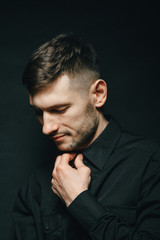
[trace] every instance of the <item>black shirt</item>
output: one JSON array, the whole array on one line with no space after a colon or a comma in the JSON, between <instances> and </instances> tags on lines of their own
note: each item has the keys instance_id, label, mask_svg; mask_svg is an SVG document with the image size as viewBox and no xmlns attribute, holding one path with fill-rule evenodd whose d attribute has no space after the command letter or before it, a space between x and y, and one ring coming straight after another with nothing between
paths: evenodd
<instances>
[{"instance_id":1,"label":"black shirt","mask_svg":"<svg viewBox=\"0 0 160 240\"><path fill-rule=\"evenodd\" d=\"M44 239L51 240L55 239L72 240L87 240L91 239L102 240L137 240L141 239L145 240L160 239L160 148L159 141L134 136L121 130L119 126L112 120L98 138L86 149L83 151L84 159L84 163L91 168L91 183L88 190L83 192L72 202L68 208L65 205L51 190L51 176L54 165L54 161L47 162L38 169L22 187L18 194L14 209L13 216L15 224L15 229L18 240L40 240Z\"/></svg>"}]
</instances>

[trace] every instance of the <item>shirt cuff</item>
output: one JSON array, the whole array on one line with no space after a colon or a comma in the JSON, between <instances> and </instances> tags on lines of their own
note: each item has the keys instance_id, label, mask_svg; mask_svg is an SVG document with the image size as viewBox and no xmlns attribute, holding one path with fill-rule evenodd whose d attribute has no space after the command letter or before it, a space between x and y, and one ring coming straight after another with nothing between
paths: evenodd
<instances>
[{"instance_id":1,"label":"shirt cuff","mask_svg":"<svg viewBox=\"0 0 160 240\"><path fill-rule=\"evenodd\" d=\"M104 209L94 196L87 190L85 190L76 197L73 202L69 205L68 210L73 217L88 231L97 221L99 219L104 215L105 215L105 211Z\"/></svg>"}]
</instances>

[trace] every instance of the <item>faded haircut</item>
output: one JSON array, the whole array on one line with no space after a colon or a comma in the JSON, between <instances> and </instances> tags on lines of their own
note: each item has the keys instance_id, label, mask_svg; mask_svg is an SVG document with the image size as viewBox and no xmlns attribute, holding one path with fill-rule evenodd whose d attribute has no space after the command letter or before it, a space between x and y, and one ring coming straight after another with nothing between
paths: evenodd
<instances>
[{"instance_id":1,"label":"faded haircut","mask_svg":"<svg viewBox=\"0 0 160 240\"><path fill-rule=\"evenodd\" d=\"M28 89L30 94L33 95L49 86L50 84L64 74L66 74L73 78L77 75L82 75L85 82L79 84L87 85L85 83L97 80L100 76L97 61L97 56L94 50L91 45L84 43L81 39L77 37L73 34L60 34L49 41L40 46L37 50L35 50L28 63L24 71L22 79L24 85L26 85Z\"/></svg>"}]
</instances>

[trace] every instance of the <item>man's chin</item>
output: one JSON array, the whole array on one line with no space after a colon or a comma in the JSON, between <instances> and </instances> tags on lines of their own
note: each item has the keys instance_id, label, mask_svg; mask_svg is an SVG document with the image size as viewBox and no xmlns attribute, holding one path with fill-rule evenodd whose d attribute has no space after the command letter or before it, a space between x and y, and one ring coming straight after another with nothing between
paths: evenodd
<instances>
[{"instance_id":1,"label":"man's chin","mask_svg":"<svg viewBox=\"0 0 160 240\"><path fill-rule=\"evenodd\" d=\"M74 153L77 152L81 151L82 150L86 148L83 146L77 146L62 144L56 144L57 149L62 152L64 152L73 153L74 151Z\"/></svg>"},{"instance_id":2,"label":"man's chin","mask_svg":"<svg viewBox=\"0 0 160 240\"><path fill-rule=\"evenodd\" d=\"M56 146L59 151L64 152L73 152L74 150L72 147L62 143L58 143L58 145L56 142Z\"/></svg>"}]
</instances>

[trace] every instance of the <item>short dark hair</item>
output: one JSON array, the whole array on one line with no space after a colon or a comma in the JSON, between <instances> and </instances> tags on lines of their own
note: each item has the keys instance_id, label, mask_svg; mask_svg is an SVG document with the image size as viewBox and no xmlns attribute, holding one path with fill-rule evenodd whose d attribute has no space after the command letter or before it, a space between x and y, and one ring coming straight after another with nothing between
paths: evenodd
<instances>
[{"instance_id":1,"label":"short dark hair","mask_svg":"<svg viewBox=\"0 0 160 240\"><path fill-rule=\"evenodd\" d=\"M97 56L94 50L91 45L84 43L81 39L77 37L73 34L60 34L52 39L52 40L47 42L42 45L34 52L29 61L24 71L23 76L23 82L27 87L31 96L37 92L42 90L48 86L56 79L63 74L68 74L66 75L74 76L79 73L88 71L88 72L92 73L93 80L97 80L100 76L97 61Z\"/></svg>"}]
</instances>

